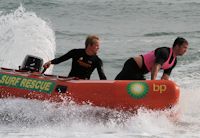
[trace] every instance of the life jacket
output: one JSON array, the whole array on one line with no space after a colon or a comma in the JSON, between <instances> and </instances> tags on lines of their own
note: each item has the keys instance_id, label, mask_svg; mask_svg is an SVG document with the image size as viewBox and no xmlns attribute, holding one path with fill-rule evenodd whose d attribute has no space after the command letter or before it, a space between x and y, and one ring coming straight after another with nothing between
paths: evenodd
<instances>
[{"instance_id":1,"label":"life jacket","mask_svg":"<svg viewBox=\"0 0 200 138\"><path fill-rule=\"evenodd\" d=\"M144 59L144 63L148 70L148 71L152 71L151 70L155 62L156 58L155 54L155 50L153 51L151 51L143 55ZM173 51L171 47L170 49L170 53L168 59L165 61L161 67L163 69L167 69L173 66L175 61L176 57L174 57L172 62L170 63L169 64L171 56L173 55Z\"/></svg>"}]
</instances>

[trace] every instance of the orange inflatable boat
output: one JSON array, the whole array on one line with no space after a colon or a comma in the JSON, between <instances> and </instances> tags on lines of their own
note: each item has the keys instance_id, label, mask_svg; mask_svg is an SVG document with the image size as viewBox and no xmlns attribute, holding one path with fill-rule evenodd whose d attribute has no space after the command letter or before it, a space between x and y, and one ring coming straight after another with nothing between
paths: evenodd
<instances>
[{"instance_id":1,"label":"orange inflatable boat","mask_svg":"<svg viewBox=\"0 0 200 138\"><path fill-rule=\"evenodd\" d=\"M163 109L170 108L175 105L176 105L179 99L179 89L175 83L171 81L162 80L158 80L134 81L124 81L102 80L71 80L70 78L59 76L41 74L38 72L32 73L28 71L8 69L9 68L1 68L0 73L0 98L16 97L20 97L29 99L48 100L55 102L61 102L66 99L72 100L78 104L86 104L88 103L95 106L105 107L119 109L132 110L141 107L158 110Z\"/></svg>"}]
</instances>

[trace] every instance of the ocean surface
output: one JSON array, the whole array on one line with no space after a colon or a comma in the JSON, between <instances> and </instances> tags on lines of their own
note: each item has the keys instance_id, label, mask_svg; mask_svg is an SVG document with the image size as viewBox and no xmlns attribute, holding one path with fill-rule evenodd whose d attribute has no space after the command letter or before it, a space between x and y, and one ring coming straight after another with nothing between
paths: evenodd
<instances>
[{"instance_id":1,"label":"ocean surface","mask_svg":"<svg viewBox=\"0 0 200 138\"><path fill-rule=\"evenodd\" d=\"M200 0L0 0L0 67L17 68L22 64L24 57L28 54L40 56L45 62L54 58L62 55L73 48L84 48L84 41L88 34L97 34L101 40L100 50L98 55L103 60L105 73L109 80L113 80L122 67L125 61L129 58L156 48L162 46L166 46L171 47L175 38L179 36L186 38L189 42L189 48L187 53L183 56L178 58L178 62L176 67L171 74L171 80L175 81L179 86L181 92L179 104L171 110L179 112L176 122L168 117L171 111L151 111L144 109L139 109L138 114L131 113L96 107L88 105L79 106L73 103L69 104L63 103L58 104L34 100L16 99L0 99L0 137L3 138L123 138L200 138L200 94L200 80L200 22ZM70 60L51 68L45 73L51 73L59 75L67 75L70 69L71 62ZM99 79L96 69L90 79ZM160 72L157 79L161 76L162 72Z\"/></svg>"}]
</instances>

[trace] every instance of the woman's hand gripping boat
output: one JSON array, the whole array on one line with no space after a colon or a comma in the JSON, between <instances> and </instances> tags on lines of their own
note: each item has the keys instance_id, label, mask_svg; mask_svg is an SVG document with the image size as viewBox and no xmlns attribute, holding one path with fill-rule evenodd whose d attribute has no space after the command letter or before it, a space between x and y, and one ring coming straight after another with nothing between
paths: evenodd
<instances>
[{"instance_id":1,"label":"woman's hand gripping boat","mask_svg":"<svg viewBox=\"0 0 200 138\"><path fill-rule=\"evenodd\" d=\"M84 104L88 103L95 106L118 109L127 110L135 110L140 107L156 110L161 110L170 108L178 103L179 97L179 89L175 83L171 81L161 80L132 81L130 80L121 81L117 80L74 80L73 78L69 78L61 76L49 75L42 74L38 72L32 72L25 70L17 70L5 68L1 68L0 73L0 98L8 98L10 97L15 98L19 97L29 99L47 100L55 102L61 102L66 99L71 100L78 104Z\"/></svg>"}]
</instances>

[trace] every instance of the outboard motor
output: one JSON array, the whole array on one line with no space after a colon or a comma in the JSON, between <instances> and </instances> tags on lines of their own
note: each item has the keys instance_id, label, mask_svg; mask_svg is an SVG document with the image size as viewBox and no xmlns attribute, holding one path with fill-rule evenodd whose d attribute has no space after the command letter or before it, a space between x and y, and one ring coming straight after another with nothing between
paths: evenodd
<instances>
[{"instance_id":1,"label":"outboard motor","mask_svg":"<svg viewBox=\"0 0 200 138\"><path fill-rule=\"evenodd\" d=\"M43 64L43 59L35 56L29 55L27 55L24 60L22 64L23 65L19 67L19 70L29 71L34 72L39 72L40 71Z\"/></svg>"}]
</instances>

